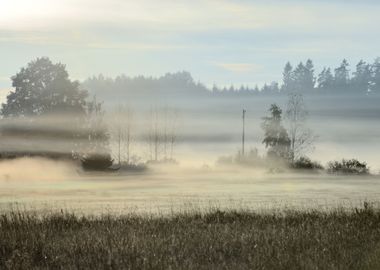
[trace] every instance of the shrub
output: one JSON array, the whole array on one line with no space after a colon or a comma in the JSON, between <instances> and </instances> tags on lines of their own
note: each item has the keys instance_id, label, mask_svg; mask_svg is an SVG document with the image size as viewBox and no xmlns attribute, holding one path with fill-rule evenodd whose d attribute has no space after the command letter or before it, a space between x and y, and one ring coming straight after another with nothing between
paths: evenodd
<instances>
[{"instance_id":1,"label":"shrub","mask_svg":"<svg viewBox=\"0 0 380 270\"><path fill-rule=\"evenodd\" d=\"M349 174L364 175L369 174L369 167L368 167L366 162L361 162L356 159L351 159L349 160L343 159L340 161L332 161L328 163L328 170L326 170L330 173L339 174Z\"/></svg>"},{"instance_id":2,"label":"shrub","mask_svg":"<svg viewBox=\"0 0 380 270\"><path fill-rule=\"evenodd\" d=\"M88 170L99 170L97 171L108 170L113 164L113 160L110 156L109 154L91 154L81 159L83 169Z\"/></svg>"},{"instance_id":3,"label":"shrub","mask_svg":"<svg viewBox=\"0 0 380 270\"><path fill-rule=\"evenodd\" d=\"M295 161L291 166L293 169L316 170L322 170L323 168L323 166L319 163L315 161L312 161L310 158L306 157L301 157Z\"/></svg>"}]
</instances>

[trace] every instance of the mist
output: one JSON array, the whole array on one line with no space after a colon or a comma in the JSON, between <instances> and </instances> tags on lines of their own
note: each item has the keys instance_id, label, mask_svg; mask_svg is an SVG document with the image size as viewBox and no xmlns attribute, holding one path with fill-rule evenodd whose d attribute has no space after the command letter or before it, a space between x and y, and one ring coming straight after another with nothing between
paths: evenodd
<instances>
[{"instance_id":1,"label":"mist","mask_svg":"<svg viewBox=\"0 0 380 270\"><path fill-rule=\"evenodd\" d=\"M380 269L380 125L380 37L378 33L380 0L341 0L319 1L291 0L244 1L220 0L195 1L113 0L1 0L0 17L0 202L0 269L330 269Z\"/></svg>"},{"instance_id":2,"label":"mist","mask_svg":"<svg viewBox=\"0 0 380 270\"><path fill-rule=\"evenodd\" d=\"M33 158L1 162L0 190L1 206L2 211L13 211L18 210L42 213L58 211L62 209L79 214L91 215L133 213L147 214L170 213L178 211L198 210L203 211L215 207L222 209L255 209L259 211L270 211L274 209L285 209L334 208L338 207L349 208L360 206L365 201L376 201L380 193L378 177L340 176L340 177L323 174L298 173L290 172L278 174L268 173L268 170L237 167L179 167L167 166L156 168L144 173L110 174L99 173L91 174L85 174L71 164Z\"/></svg>"},{"instance_id":3,"label":"mist","mask_svg":"<svg viewBox=\"0 0 380 270\"><path fill-rule=\"evenodd\" d=\"M28 209L40 211L66 208L85 213L98 213L104 211L137 211L142 212L178 210L189 205L203 207L214 205L226 207L271 208L277 205L297 207L331 206L342 205L346 207L359 204L364 200L375 200L378 195L379 171L378 153L380 130L376 125L380 112L378 105L380 101L377 77L378 59L373 64L359 63L356 72L348 72L345 59L332 76L326 68L318 76L318 84L315 78L313 63L310 59L294 68L290 63L285 64L282 83L265 84L262 88L236 87L222 88L215 85L211 88L194 80L189 72L180 72L156 78L119 76L115 78L92 77L80 82L71 80L65 66L44 57L32 61L12 78L14 90L9 93L1 108L0 131L0 177L2 210L23 206Z\"/></svg>"}]
</instances>

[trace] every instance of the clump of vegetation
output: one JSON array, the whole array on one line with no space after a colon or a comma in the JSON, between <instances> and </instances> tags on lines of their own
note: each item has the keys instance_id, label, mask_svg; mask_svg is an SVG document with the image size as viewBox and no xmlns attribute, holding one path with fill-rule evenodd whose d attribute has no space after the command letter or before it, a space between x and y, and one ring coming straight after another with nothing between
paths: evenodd
<instances>
[{"instance_id":1,"label":"clump of vegetation","mask_svg":"<svg viewBox=\"0 0 380 270\"><path fill-rule=\"evenodd\" d=\"M335 174L347 174L364 175L368 175L370 172L366 162L361 162L356 159L352 159L346 160L347 159L343 159L340 161L332 161L328 163L328 167L327 171L330 173Z\"/></svg>"},{"instance_id":2,"label":"clump of vegetation","mask_svg":"<svg viewBox=\"0 0 380 270\"><path fill-rule=\"evenodd\" d=\"M81 161L83 169L88 170L96 170L103 171L109 169L113 164L113 160L109 154L93 154L86 157L84 157Z\"/></svg>"},{"instance_id":3,"label":"clump of vegetation","mask_svg":"<svg viewBox=\"0 0 380 270\"><path fill-rule=\"evenodd\" d=\"M230 211L214 210L207 213L187 212L163 216L140 216L133 214L123 216L79 217L73 214L60 213L40 217L30 214L17 212L0 215L0 269L380 269L380 211L367 203L364 207L351 211L335 210L328 212L321 212L316 210L266 213L257 213L246 211Z\"/></svg>"},{"instance_id":4,"label":"clump of vegetation","mask_svg":"<svg viewBox=\"0 0 380 270\"><path fill-rule=\"evenodd\" d=\"M293 169L308 170L322 170L324 169L322 165L319 163L315 161L312 161L310 158L306 157L301 157L295 161L291 166Z\"/></svg>"}]
</instances>

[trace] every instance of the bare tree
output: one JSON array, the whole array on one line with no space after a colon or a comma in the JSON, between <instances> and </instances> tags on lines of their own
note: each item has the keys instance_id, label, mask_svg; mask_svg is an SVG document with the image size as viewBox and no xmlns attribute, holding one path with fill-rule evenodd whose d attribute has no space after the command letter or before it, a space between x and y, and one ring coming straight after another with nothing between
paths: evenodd
<instances>
[{"instance_id":1,"label":"bare tree","mask_svg":"<svg viewBox=\"0 0 380 270\"><path fill-rule=\"evenodd\" d=\"M173 160L174 149L175 145L177 142L177 133L178 117L178 111L174 109L172 112L171 126L169 135L170 151L170 159Z\"/></svg>"},{"instance_id":2,"label":"bare tree","mask_svg":"<svg viewBox=\"0 0 380 270\"><path fill-rule=\"evenodd\" d=\"M287 130L290 140L290 151L289 155L292 162L293 162L302 156L309 151L313 150L314 144L316 137L310 129L306 127L306 121L308 116L308 112L306 109L302 94L296 93L290 93L289 95L285 117L287 124Z\"/></svg>"},{"instance_id":3,"label":"bare tree","mask_svg":"<svg viewBox=\"0 0 380 270\"><path fill-rule=\"evenodd\" d=\"M124 105L119 105L116 109L112 115L112 119L109 120L112 124L113 141L116 142L117 153L117 157L120 165L123 161L130 165L132 154L132 147L134 140L133 132L134 124L134 114L133 110L129 107Z\"/></svg>"},{"instance_id":4,"label":"bare tree","mask_svg":"<svg viewBox=\"0 0 380 270\"><path fill-rule=\"evenodd\" d=\"M174 150L177 138L177 120L178 114L176 110L165 107L164 108L154 109L150 109L150 120L148 136L149 154L150 152L150 160L158 161L161 160L173 160Z\"/></svg>"},{"instance_id":5,"label":"bare tree","mask_svg":"<svg viewBox=\"0 0 380 270\"><path fill-rule=\"evenodd\" d=\"M150 110L150 120L149 127L148 140L150 155L150 160L158 161L159 159L160 154L162 145L162 132L160 128L160 123L159 110L156 108Z\"/></svg>"}]
</instances>

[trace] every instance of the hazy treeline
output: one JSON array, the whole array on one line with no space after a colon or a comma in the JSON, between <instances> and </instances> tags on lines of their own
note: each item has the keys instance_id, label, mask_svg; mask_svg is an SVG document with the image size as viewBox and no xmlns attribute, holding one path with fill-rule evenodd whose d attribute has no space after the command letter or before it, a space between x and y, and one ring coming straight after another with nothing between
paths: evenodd
<instances>
[{"instance_id":1,"label":"hazy treeline","mask_svg":"<svg viewBox=\"0 0 380 270\"><path fill-rule=\"evenodd\" d=\"M114 164L130 166L141 165L141 160L156 163L175 163L174 152L179 136L188 136L199 130L203 134L210 134L213 141L219 135L214 122L210 125L207 113L215 104L218 112L215 116L220 120L223 127L228 126L227 119L219 112L224 104L212 103L206 98L206 110L202 111L200 106L196 111L185 106L186 101L192 106L198 106L201 101L199 94L209 96L215 95L199 83L195 83L190 74L186 72L166 75L157 79L140 77L133 79L123 76L114 80L101 77L93 78L84 82L96 86L97 91L83 89L85 84L70 80L69 75L62 63L53 64L48 58L36 58L11 78L14 90L9 93L1 107L0 132L0 157L5 159L29 156L42 156L52 158L67 158L80 161L85 168L104 169ZM253 165L258 163L273 164L280 162L292 166L304 167L305 162L316 168L306 156L314 146L314 134L306 126L307 112L303 98L305 89L311 92L315 90L314 70L312 61L308 60L305 65L301 63L294 69L289 63L285 67L283 84L278 94L285 93L288 100L284 113L279 106L268 100L261 105L266 106L272 103L269 115L262 118L263 143L267 151L263 159L259 158L257 151L249 152L248 156L240 155L237 161ZM164 99L175 96L183 100L181 108L184 112L185 120L178 121L178 111L166 104L173 104L169 99L164 107L158 98ZM335 71L334 82L344 74L348 75L346 61ZM106 113L101 100L109 101L112 97L118 102L116 107L109 106ZM347 82L360 86L357 71L352 78L347 77ZM127 84L143 87L141 91L122 87ZM225 98L225 106L233 107L233 101ZM188 127L185 131L177 129L180 122ZM182 94L197 93L187 100ZM261 117L265 114L261 106L257 111ZM360 163L335 164L335 168L347 165ZM116 93L124 92L133 96L120 96ZM370 82L371 89L376 89L377 84ZM238 106L240 110L243 103L239 100ZM374 68L368 66L368 70L372 72ZM113 88L114 84L118 85L117 91ZM120 104L133 104L133 106L124 106ZM206 126L199 125L202 120ZM233 131L235 135L241 132ZM154 90L156 94L149 94Z\"/></svg>"},{"instance_id":2,"label":"hazy treeline","mask_svg":"<svg viewBox=\"0 0 380 270\"><path fill-rule=\"evenodd\" d=\"M7 159L22 157L44 157L79 161L85 169L107 169L117 162L119 166L124 165L129 167L139 165L144 155L142 148L147 148L146 160L154 162L174 162L174 149L177 139L177 110L167 107L151 108L150 113L140 113L140 118L136 119L134 111L131 106L121 105L108 110L107 114L98 98L87 91L79 88L79 82L70 80L66 67L62 63L53 64L49 58L42 57L32 61L11 78L14 90L9 93L0 110L0 158ZM119 105L124 103L128 100L119 100ZM137 131L137 125L143 126Z\"/></svg>"},{"instance_id":3,"label":"hazy treeline","mask_svg":"<svg viewBox=\"0 0 380 270\"><path fill-rule=\"evenodd\" d=\"M157 78L140 76L136 77L129 77L125 75L121 75L114 78L110 78L100 75L89 78L82 83L82 87L88 90L92 93L107 100L120 96L134 98L143 98L148 99L153 97L158 98L162 97L173 98L188 96L196 97L213 96L280 95L282 95L294 92L305 94L324 95L357 95L380 94L380 58L378 58L372 63L368 63L362 60L353 67L344 59L340 65L334 68L326 67L318 74L316 74L313 61L309 59L294 66L289 62L285 65L282 76L282 82L272 82L261 87L253 87L244 86L236 87L232 85L229 87L219 87L215 85L210 89L200 82L195 82L190 73L186 72L168 73L163 76Z\"/></svg>"},{"instance_id":4,"label":"hazy treeline","mask_svg":"<svg viewBox=\"0 0 380 270\"><path fill-rule=\"evenodd\" d=\"M368 63L362 60L357 63L354 68L350 68L350 65L345 58L338 67L334 68L328 67L324 67L320 73L316 74L313 61L309 59L296 65L292 65L290 62L286 63L282 74L283 78L281 84L277 82L273 82L270 84L265 84L261 89L257 86L253 89L243 86L236 88L232 86L229 88L219 88L215 85L212 90L216 94L260 94L269 95L286 94L294 92L305 94L311 94L350 95L354 94L363 95L380 93L380 58L378 58L372 63Z\"/></svg>"},{"instance_id":5,"label":"hazy treeline","mask_svg":"<svg viewBox=\"0 0 380 270\"><path fill-rule=\"evenodd\" d=\"M121 75L114 78L109 78L102 75L94 76L82 82L81 87L87 90L91 93L106 101L113 101L117 102L120 98L130 99L157 100L164 100L168 98L174 98L186 96L201 97L210 94L207 88L201 83L196 83L189 72L182 71L184 72L168 73L163 76L157 78L140 76L136 77L129 77L125 75Z\"/></svg>"}]
</instances>

